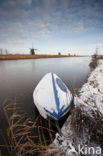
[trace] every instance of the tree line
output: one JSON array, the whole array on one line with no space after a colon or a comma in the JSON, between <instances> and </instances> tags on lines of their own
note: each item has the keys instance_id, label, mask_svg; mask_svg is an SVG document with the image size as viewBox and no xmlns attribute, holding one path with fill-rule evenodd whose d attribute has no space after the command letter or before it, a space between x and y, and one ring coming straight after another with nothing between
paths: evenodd
<instances>
[{"instance_id":1,"label":"tree line","mask_svg":"<svg viewBox=\"0 0 103 156\"><path fill-rule=\"evenodd\" d=\"M4 49L0 48L0 55L5 55L9 54L8 50L6 49Z\"/></svg>"}]
</instances>

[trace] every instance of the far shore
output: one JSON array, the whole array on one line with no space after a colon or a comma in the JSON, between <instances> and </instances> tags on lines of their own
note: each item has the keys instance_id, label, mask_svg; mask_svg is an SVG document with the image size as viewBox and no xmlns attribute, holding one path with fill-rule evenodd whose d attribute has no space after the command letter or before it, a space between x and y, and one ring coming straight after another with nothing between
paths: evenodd
<instances>
[{"instance_id":1,"label":"far shore","mask_svg":"<svg viewBox=\"0 0 103 156\"><path fill-rule=\"evenodd\" d=\"M39 55L35 54L37 55L23 54L10 54L8 55L0 55L0 60L14 60L27 59L35 59L48 58L55 58L68 57L86 57L89 55L45 55L47 54L42 55L38 54Z\"/></svg>"}]
</instances>

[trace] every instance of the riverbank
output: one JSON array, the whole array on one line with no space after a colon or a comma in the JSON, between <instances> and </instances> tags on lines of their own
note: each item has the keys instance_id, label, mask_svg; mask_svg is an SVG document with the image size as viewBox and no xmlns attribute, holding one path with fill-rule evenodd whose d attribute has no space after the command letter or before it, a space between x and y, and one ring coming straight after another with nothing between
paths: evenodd
<instances>
[{"instance_id":1,"label":"riverbank","mask_svg":"<svg viewBox=\"0 0 103 156\"><path fill-rule=\"evenodd\" d=\"M12 54L10 55L0 55L0 60L14 60L27 59L35 59L48 58L55 58L68 57L86 57L88 56L77 55L79 56L69 55L71 56L67 55L34 55L26 54L28 55L23 54L25 55L21 54L17 54L13 55Z\"/></svg>"},{"instance_id":2,"label":"riverbank","mask_svg":"<svg viewBox=\"0 0 103 156\"><path fill-rule=\"evenodd\" d=\"M60 156L60 154L67 156L73 156L88 155L92 156L93 155L97 155L102 156L103 154L103 59L98 61L98 65L95 70L92 71L88 79L87 83L84 84L80 91L79 97L75 96L74 101L75 107L72 113L67 120L64 125L61 131L62 133L61 135L57 133L54 142L49 150L50 155L51 153L55 153L56 156Z\"/></svg>"}]
</instances>

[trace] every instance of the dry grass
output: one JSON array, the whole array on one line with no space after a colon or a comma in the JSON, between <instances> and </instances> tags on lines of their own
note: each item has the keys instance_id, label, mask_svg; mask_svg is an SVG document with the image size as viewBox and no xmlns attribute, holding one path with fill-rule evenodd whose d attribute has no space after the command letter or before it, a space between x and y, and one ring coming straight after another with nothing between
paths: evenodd
<instances>
[{"instance_id":1,"label":"dry grass","mask_svg":"<svg viewBox=\"0 0 103 156\"><path fill-rule=\"evenodd\" d=\"M4 101L3 105L3 109L6 120L8 124L8 127L6 131L7 137L2 136L4 140L5 144L1 144L0 147L1 148L0 155L3 155L2 150L2 148L5 148L10 156L30 156L35 155L48 156L52 155L51 156L55 155L59 153L58 148L57 150L55 146L51 147L48 144L48 142L52 143L54 139L55 132L52 130L51 123L45 120L44 121L40 115L33 121L22 111L20 110L22 109L17 106L16 100L12 101ZM70 123L72 131L73 131L73 136L72 140L74 140L74 147L81 140L84 144L88 145L92 142L94 142L103 147L103 116L98 109L92 110L91 111L91 116L82 109L82 106L78 106L73 109L71 116L71 123ZM51 153L47 153L48 149L49 148L50 148L52 152Z\"/></svg>"},{"instance_id":2,"label":"dry grass","mask_svg":"<svg viewBox=\"0 0 103 156\"><path fill-rule=\"evenodd\" d=\"M32 59L45 58L54 58L65 57L69 57L66 55L32 55L28 54L26 55L20 54L16 54L14 55L0 55L0 60L12 60L25 59Z\"/></svg>"},{"instance_id":3,"label":"dry grass","mask_svg":"<svg viewBox=\"0 0 103 156\"><path fill-rule=\"evenodd\" d=\"M57 150L55 146L51 147L48 144L48 142L52 143L54 139L54 134L56 133L52 130L51 123L44 120L39 115L33 122L30 117L29 119L27 116L17 105L16 100L13 101L9 101L9 105L7 101L4 102L3 107L4 114L6 118L8 124L8 128L6 132L7 136L7 140L3 135L3 138L5 142L5 144L0 145L1 151L0 150L0 155L2 155L2 148L5 148L10 156L30 156L34 155L47 156L52 156L57 154L58 156L59 151ZM85 113L82 108L82 106L79 106L74 108L72 113L71 116L71 125L73 133L74 134L72 140L74 140L74 145L78 144L78 140L80 139L84 144L88 145L92 142L96 142L98 144L102 147L103 147L103 117L99 110L95 111L91 111L92 116L89 115L89 113ZM48 147L53 152L48 153ZM84 141L86 140L87 142Z\"/></svg>"},{"instance_id":4,"label":"dry grass","mask_svg":"<svg viewBox=\"0 0 103 156\"><path fill-rule=\"evenodd\" d=\"M8 123L8 128L6 132L7 136L7 139L3 136L5 143L4 145L0 145L1 149L4 148L7 150L9 155L12 156L24 156L28 155L33 156L31 155L37 154L35 155L42 153L44 156L45 154L45 150L48 149L48 141L51 142L52 142L54 138L53 137L55 133L53 130L52 130L50 121L45 123L46 124L45 128L41 116L39 116L33 121L29 118L27 116L19 107L18 108L15 100L8 103L7 101L4 102L3 107L4 114ZM47 136L48 134L48 138Z\"/></svg>"},{"instance_id":5,"label":"dry grass","mask_svg":"<svg viewBox=\"0 0 103 156\"><path fill-rule=\"evenodd\" d=\"M103 59L103 55L99 56L98 55L98 59Z\"/></svg>"},{"instance_id":6,"label":"dry grass","mask_svg":"<svg viewBox=\"0 0 103 156\"><path fill-rule=\"evenodd\" d=\"M40 54L36 55L38 54L34 55L26 54L16 54L14 55L11 54L7 55L0 55L0 60L12 60L25 59L33 59L46 58L54 58L67 57L86 57L88 56L77 55L79 56L69 55L71 56L67 55L51 55L53 54L49 55L43 54L42 55Z\"/></svg>"}]
</instances>

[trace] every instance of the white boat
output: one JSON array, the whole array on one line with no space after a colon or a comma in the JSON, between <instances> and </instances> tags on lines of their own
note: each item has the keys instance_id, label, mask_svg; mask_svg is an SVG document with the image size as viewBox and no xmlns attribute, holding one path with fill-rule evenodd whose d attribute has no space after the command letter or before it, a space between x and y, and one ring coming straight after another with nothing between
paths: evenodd
<instances>
[{"instance_id":1,"label":"white boat","mask_svg":"<svg viewBox=\"0 0 103 156\"><path fill-rule=\"evenodd\" d=\"M38 110L43 118L47 119L49 118L54 120L58 120L64 116L69 110L71 107L73 99L73 97L70 91L60 78L55 74L53 73L47 73L40 81L36 87L33 93L33 97L34 103L36 106Z\"/></svg>"}]
</instances>

